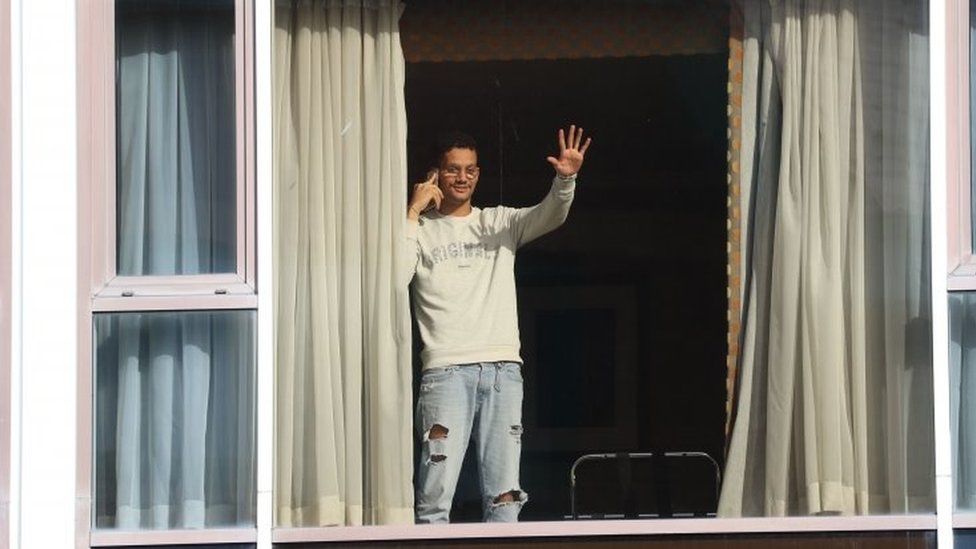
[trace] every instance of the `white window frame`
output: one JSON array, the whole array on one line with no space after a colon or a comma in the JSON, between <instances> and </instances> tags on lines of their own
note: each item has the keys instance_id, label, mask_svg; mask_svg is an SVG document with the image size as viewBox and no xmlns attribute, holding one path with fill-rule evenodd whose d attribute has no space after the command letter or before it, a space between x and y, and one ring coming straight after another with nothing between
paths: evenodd
<instances>
[{"instance_id":1,"label":"white window frame","mask_svg":"<svg viewBox=\"0 0 976 549\"><path fill-rule=\"evenodd\" d=\"M976 255L972 238L976 211L972 211L972 162L971 151L973 126L971 119L975 106L971 104L971 86L976 84L970 80L971 66L976 60L971 59L970 4L968 0L952 0L947 3L946 48L946 65L945 69L946 87L946 181L945 219L947 247L946 252L946 292L976 292ZM948 426L949 403L948 395L949 385L946 381L944 410L946 426L944 430L949 436L943 467L946 486L946 513L951 513L951 527L957 529L976 529L976 510L957 510L953 500L955 471L951 471L952 435ZM948 293L934 296L933 302L946 307ZM946 380L949 374L949 365L946 357ZM944 347L948 350L949 344L947 335ZM939 226L933 217L933 227ZM947 310L942 316L947 319Z\"/></svg>"},{"instance_id":2,"label":"white window frame","mask_svg":"<svg viewBox=\"0 0 976 549\"><path fill-rule=\"evenodd\" d=\"M116 269L116 141L115 0L76 0L78 58L79 242L78 367L76 491L78 500L75 539L80 547L101 547L167 544L254 543L258 539L257 527L127 531L94 529L92 516L93 486L93 379L94 358L93 339L94 314L112 312L250 310L258 309L255 160L254 83L254 1L234 0L235 12L236 189L236 268L235 273L173 276L118 276ZM270 407L265 401L257 401L258 410Z\"/></svg>"},{"instance_id":3,"label":"white window frame","mask_svg":"<svg viewBox=\"0 0 976 549\"><path fill-rule=\"evenodd\" d=\"M948 180L946 210L948 225L948 246L947 251L948 291L976 290L976 256L973 252L971 199L970 160L969 49L969 3L962 0L950 0L947 4L948 20L946 31L946 78L947 82L946 105L949 110L947 114L947 151L949 155L947 169Z\"/></svg>"},{"instance_id":4,"label":"white window frame","mask_svg":"<svg viewBox=\"0 0 976 549\"><path fill-rule=\"evenodd\" d=\"M0 82L5 83L0 89L0 547L10 542L10 512L11 440L11 396L12 282L12 173L11 74L11 7L9 2L0 2L0 73Z\"/></svg>"},{"instance_id":5,"label":"white window frame","mask_svg":"<svg viewBox=\"0 0 976 549\"><path fill-rule=\"evenodd\" d=\"M255 295L254 163L248 151L253 151L253 51L248 44L251 34L247 29L254 18L245 13L245 0L235 0L235 73L237 82L235 94L236 156L236 268L234 273L166 276L124 276L117 273L116 243L117 239L115 118L115 23L114 2L103 1L90 5L94 24L103 29L103 35L94 37L94 43L82 44L90 54L88 67L102 78L92 84L100 87L101 96L95 96L92 140L100 164L97 176L90 181L92 217L92 293L95 311L140 310L147 306L137 298L166 298L189 297L194 299L212 296L251 296ZM253 298L239 301L231 307L253 307L257 304ZM170 303L153 305L156 300L148 302L150 307L173 308ZM209 305L220 308L225 299L215 299Z\"/></svg>"}]
</instances>

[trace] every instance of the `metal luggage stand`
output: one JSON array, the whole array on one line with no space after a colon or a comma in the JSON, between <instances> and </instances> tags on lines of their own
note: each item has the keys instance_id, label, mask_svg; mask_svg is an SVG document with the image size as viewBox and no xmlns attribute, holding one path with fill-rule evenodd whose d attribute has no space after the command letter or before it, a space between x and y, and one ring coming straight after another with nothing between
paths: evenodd
<instances>
[{"instance_id":1,"label":"metal luggage stand","mask_svg":"<svg viewBox=\"0 0 976 549\"><path fill-rule=\"evenodd\" d=\"M620 453L604 453L586 454L580 457L572 464L570 474L571 519L578 521L579 517L576 506L576 484L577 478L576 474L577 468L580 464L589 461L601 461L616 460L622 462L628 462L627 468L631 460L657 458L658 454L651 452L622 452ZM682 458L703 459L709 461L714 469L715 477L715 495L717 503L721 484L721 473L720 468L716 460L706 452L692 451L661 452L660 457L669 458Z\"/></svg>"}]
</instances>

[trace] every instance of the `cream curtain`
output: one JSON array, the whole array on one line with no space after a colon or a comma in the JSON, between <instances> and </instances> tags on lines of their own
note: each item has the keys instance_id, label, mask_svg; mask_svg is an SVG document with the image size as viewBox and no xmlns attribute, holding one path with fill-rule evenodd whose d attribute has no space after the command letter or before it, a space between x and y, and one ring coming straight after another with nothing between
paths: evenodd
<instances>
[{"instance_id":1,"label":"cream curtain","mask_svg":"<svg viewBox=\"0 0 976 549\"><path fill-rule=\"evenodd\" d=\"M277 403L276 520L282 526L383 524L413 521L411 371L409 305L405 287L396 285L406 208L406 120L403 90L404 64L398 33L399 4L395 2L299 1L277 3L275 37L275 223Z\"/></svg>"},{"instance_id":2,"label":"cream curtain","mask_svg":"<svg viewBox=\"0 0 976 549\"><path fill-rule=\"evenodd\" d=\"M928 124L926 3L906 0L742 0L745 23L742 166L744 210L749 213L746 297L738 402L719 507L719 515L855 514L921 511L933 509L932 420L927 253Z\"/></svg>"}]
</instances>

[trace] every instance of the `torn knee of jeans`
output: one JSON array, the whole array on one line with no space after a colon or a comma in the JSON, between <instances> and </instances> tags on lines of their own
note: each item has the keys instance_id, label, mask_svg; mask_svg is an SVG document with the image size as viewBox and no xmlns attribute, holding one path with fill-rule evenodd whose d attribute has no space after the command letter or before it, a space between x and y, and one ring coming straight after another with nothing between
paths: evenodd
<instances>
[{"instance_id":1,"label":"torn knee of jeans","mask_svg":"<svg viewBox=\"0 0 976 549\"><path fill-rule=\"evenodd\" d=\"M516 442L521 442L521 438L523 430L521 425L510 425L510 435L514 438Z\"/></svg>"},{"instance_id":2,"label":"torn knee of jeans","mask_svg":"<svg viewBox=\"0 0 976 549\"><path fill-rule=\"evenodd\" d=\"M448 458L445 452L446 441L449 431L447 427L439 424L435 424L425 432L424 440L428 447L428 456L427 464L433 464L442 462Z\"/></svg>"},{"instance_id":3,"label":"torn knee of jeans","mask_svg":"<svg viewBox=\"0 0 976 549\"><path fill-rule=\"evenodd\" d=\"M428 465L441 463L447 459L444 447L444 439L433 439L428 441L428 456L427 463Z\"/></svg>"},{"instance_id":4,"label":"torn knee of jeans","mask_svg":"<svg viewBox=\"0 0 976 549\"><path fill-rule=\"evenodd\" d=\"M443 439L447 438L449 432L448 428L440 424L434 424L427 430L424 436L424 441Z\"/></svg>"},{"instance_id":5,"label":"torn knee of jeans","mask_svg":"<svg viewBox=\"0 0 976 549\"><path fill-rule=\"evenodd\" d=\"M493 499L492 504L494 506L499 506L511 504L524 504L527 500L527 495L519 489L514 489L499 495Z\"/></svg>"}]
</instances>

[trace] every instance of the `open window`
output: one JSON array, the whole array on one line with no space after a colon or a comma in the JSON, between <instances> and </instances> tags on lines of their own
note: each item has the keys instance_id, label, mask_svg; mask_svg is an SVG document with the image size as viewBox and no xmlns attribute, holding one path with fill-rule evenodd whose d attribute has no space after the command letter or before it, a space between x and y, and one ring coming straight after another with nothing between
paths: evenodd
<instances>
[{"instance_id":1,"label":"open window","mask_svg":"<svg viewBox=\"0 0 976 549\"><path fill-rule=\"evenodd\" d=\"M479 140L481 174L476 203L530 206L545 196L555 129L577 121L595 138L567 224L521 251L516 271L525 375L523 483L531 498L522 518L548 521L689 516L926 515L935 507L932 401L928 123L928 4L870 1L822 6L745 1L732 2L493 3L406 2L401 13L388 4L276 2L276 116L278 423L277 524L283 528L410 522L410 477L408 441L418 438L411 420L408 308L403 292L387 290L397 268L394 244L402 235L403 183L421 181L431 164L426 149L438 129L464 129ZM475 521L479 512L477 480L463 473L454 518ZM290 532L276 539L295 541L326 534Z\"/></svg>"},{"instance_id":2,"label":"open window","mask_svg":"<svg viewBox=\"0 0 976 549\"><path fill-rule=\"evenodd\" d=\"M642 2L480 3L410 2L401 21L405 57L410 183L422 180L429 166L429 147L439 131L462 130L477 138L482 172L474 200L475 206L533 206L547 194L553 169L544 159L556 150L556 129L576 123L595 139L579 178L568 219L562 227L519 250L515 264L524 378L522 483L532 502L523 509L520 520L562 520L580 518L715 516L719 483L716 472L723 459L727 313L727 158L728 4L714 1L683 7ZM480 521L481 505L473 456L469 456L455 500L454 520Z\"/></svg>"}]
</instances>

